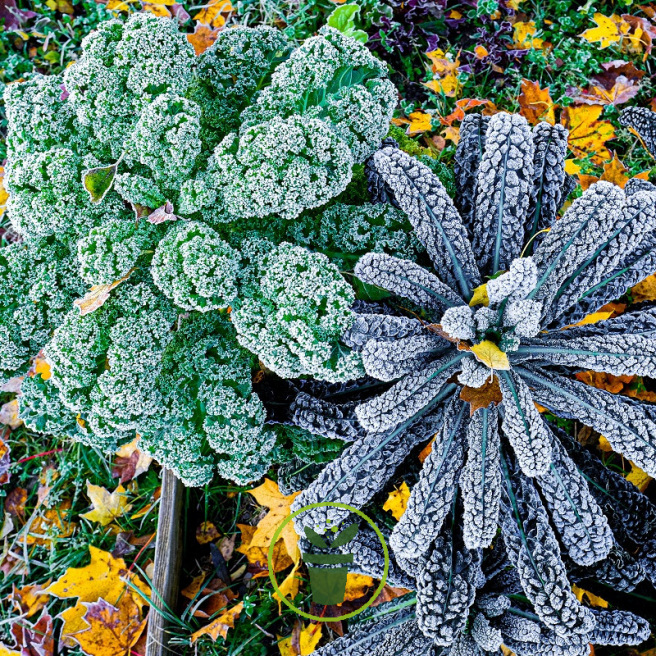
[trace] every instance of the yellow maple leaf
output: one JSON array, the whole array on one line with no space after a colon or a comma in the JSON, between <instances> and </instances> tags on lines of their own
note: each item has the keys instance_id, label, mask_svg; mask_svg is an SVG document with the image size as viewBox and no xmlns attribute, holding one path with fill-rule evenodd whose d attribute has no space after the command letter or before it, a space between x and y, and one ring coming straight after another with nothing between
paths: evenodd
<instances>
[{"instance_id":1,"label":"yellow maple leaf","mask_svg":"<svg viewBox=\"0 0 656 656\"><path fill-rule=\"evenodd\" d=\"M475 288L472 293L472 297L469 303L469 307L473 307L478 305L489 306L489 300L486 283L485 283Z\"/></svg>"},{"instance_id":2,"label":"yellow maple leaf","mask_svg":"<svg viewBox=\"0 0 656 656\"><path fill-rule=\"evenodd\" d=\"M570 175L575 175L581 172L581 166L573 159L566 159L564 168L566 173Z\"/></svg>"},{"instance_id":3,"label":"yellow maple leaf","mask_svg":"<svg viewBox=\"0 0 656 656\"><path fill-rule=\"evenodd\" d=\"M496 344L489 340L485 340L471 347L471 350L478 361L484 364L493 370L510 370L510 365L507 354L500 349Z\"/></svg>"},{"instance_id":4,"label":"yellow maple leaf","mask_svg":"<svg viewBox=\"0 0 656 656\"><path fill-rule=\"evenodd\" d=\"M603 452L608 453L613 451L612 447L607 439L602 434L599 438L598 448Z\"/></svg>"},{"instance_id":5,"label":"yellow maple leaf","mask_svg":"<svg viewBox=\"0 0 656 656\"><path fill-rule=\"evenodd\" d=\"M79 516L91 521L100 523L102 526L106 526L118 518L126 514L133 507L128 503L126 491L123 485L119 485L114 492L111 493L106 489L100 486L94 485L87 481L87 494L92 504L92 510Z\"/></svg>"},{"instance_id":6,"label":"yellow maple leaf","mask_svg":"<svg viewBox=\"0 0 656 656\"><path fill-rule=\"evenodd\" d=\"M627 476L626 475L626 480L630 482L637 487L640 491L644 492L647 487L652 479L649 475L632 462L631 463L631 470Z\"/></svg>"},{"instance_id":7,"label":"yellow maple leaf","mask_svg":"<svg viewBox=\"0 0 656 656\"><path fill-rule=\"evenodd\" d=\"M576 158L583 158L589 154L592 154L592 161L599 164L611 159L610 151L605 147L605 143L615 137L615 129L609 120L599 120L603 110L602 105L583 105L585 106L563 108L561 116L561 123L569 130L568 145Z\"/></svg>"},{"instance_id":8,"label":"yellow maple leaf","mask_svg":"<svg viewBox=\"0 0 656 656\"><path fill-rule=\"evenodd\" d=\"M111 605L116 605L123 594L132 595L135 603L142 609L147 602L144 598L149 598L151 593L150 588L136 575L128 571L125 562L122 558L114 558L112 554L90 545L89 550L91 558L89 565L79 568L68 568L64 574L43 591L61 599L78 598L76 605L62 612L59 617L65 622L62 628L62 636L66 638L70 646L70 636L89 627L83 618L88 608L83 604L95 602L101 598ZM143 594L139 594L127 585L127 580Z\"/></svg>"},{"instance_id":9,"label":"yellow maple leaf","mask_svg":"<svg viewBox=\"0 0 656 656\"><path fill-rule=\"evenodd\" d=\"M162 4L160 4L153 2L142 2L142 8L143 10L152 14L157 17L171 18L171 14L167 7Z\"/></svg>"},{"instance_id":10,"label":"yellow maple leaf","mask_svg":"<svg viewBox=\"0 0 656 656\"><path fill-rule=\"evenodd\" d=\"M609 605L607 601L600 597L595 595L587 590L581 588L575 584L572 585L572 590L579 602L582 602L584 597L586 597L590 604L594 607L603 608L607 608Z\"/></svg>"},{"instance_id":11,"label":"yellow maple leaf","mask_svg":"<svg viewBox=\"0 0 656 656\"><path fill-rule=\"evenodd\" d=\"M147 619L141 619L141 610L131 594L124 594L117 600L116 605L110 604L101 598L96 602L86 604L86 611L82 620L88 625L86 629L69 637L76 641L84 652L96 656L114 656L120 654L129 654L131 649L139 639L146 625Z\"/></svg>"},{"instance_id":12,"label":"yellow maple leaf","mask_svg":"<svg viewBox=\"0 0 656 656\"><path fill-rule=\"evenodd\" d=\"M219 28L213 28L197 21L193 34L187 34L187 38L194 48L195 53L198 57L210 47L211 47L218 37L219 32Z\"/></svg>"},{"instance_id":13,"label":"yellow maple leaf","mask_svg":"<svg viewBox=\"0 0 656 656\"><path fill-rule=\"evenodd\" d=\"M390 493L383 506L383 510L389 510L396 520L398 521L406 510L408 500L410 496L410 490L406 482L404 480L401 485Z\"/></svg>"},{"instance_id":14,"label":"yellow maple leaf","mask_svg":"<svg viewBox=\"0 0 656 656\"><path fill-rule=\"evenodd\" d=\"M619 16L615 15L607 17L597 11L593 16L593 21L596 23L597 27L586 30L580 36L591 43L598 43L600 48L603 49L621 41L624 35L628 34L630 30L630 25Z\"/></svg>"},{"instance_id":15,"label":"yellow maple leaf","mask_svg":"<svg viewBox=\"0 0 656 656\"><path fill-rule=\"evenodd\" d=\"M234 623L243 609L244 604L243 600L231 608L225 611L208 625L195 632L190 637L192 645L201 637L207 635L215 643L219 636L226 638L229 628L234 628Z\"/></svg>"},{"instance_id":16,"label":"yellow maple leaf","mask_svg":"<svg viewBox=\"0 0 656 656\"><path fill-rule=\"evenodd\" d=\"M636 303L647 301L656 300L656 274L655 274L648 277L636 285L631 290L631 297L633 302Z\"/></svg>"},{"instance_id":17,"label":"yellow maple leaf","mask_svg":"<svg viewBox=\"0 0 656 656\"><path fill-rule=\"evenodd\" d=\"M300 629L297 636L292 635L285 638L278 636L278 646L281 656L308 656L314 652L322 636L322 626L320 622L315 624L310 624ZM297 638L296 643L298 647L292 643L294 638Z\"/></svg>"},{"instance_id":18,"label":"yellow maple leaf","mask_svg":"<svg viewBox=\"0 0 656 656\"><path fill-rule=\"evenodd\" d=\"M374 579L368 576L349 572L347 575L346 585L344 601L353 601L362 598L374 585Z\"/></svg>"},{"instance_id":19,"label":"yellow maple leaf","mask_svg":"<svg viewBox=\"0 0 656 656\"><path fill-rule=\"evenodd\" d=\"M581 326L594 324L611 318L614 314L614 310L606 311L601 311L601 310L585 316L585 317L575 324L572 325L572 327L577 326Z\"/></svg>"},{"instance_id":20,"label":"yellow maple leaf","mask_svg":"<svg viewBox=\"0 0 656 656\"><path fill-rule=\"evenodd\" d=\"M222 28L226 22L225 18L222 14L231 13L234 9L230 0L211 0L205 5L202 10L193 17L196 21L212 28Z\"/></svg>"},{"instance_id":21,"label":"yellow maple leaf","mask_svg":"<svg viewBox=\"0 0 656 656\"><path fill-rule=\"evenodd\" d=\"M430 130L432 126L431 123L432 118L431 115L420 110L411 113L406 121L404 121L408 126L406 131L409 136L414 136Z\"/></svg>"},{"instance_id":22,"label":"yellow maple leaf","mask_svg":"<svg viewBox=\"0 0 656 656\"><path fill-rule=\"evenodd\" d=\"M544 40L534 36L538 30L534 21L523 22L519 21L514 23L513 28L513 43L517 48L526 49L535 49L542 50L544 47Z\"/></svg>"},{"instance_id":23,"label":"yellow maple leaf","mask_svg":"<svg viewBox=\"0 0 656 656\"><path fill-rule=\"evenodd\" d=\"M254 497L258 504L270 510L258 523L250 544L253 547L260 547L268 549L274 534L283 521L290 515L290 506L300 492L286 496L281 493L276 483L266 478L264 484L247 492ZM281 538L284 542L287 552L295 563L300 559L300 552L298 546L298 536L294 529L293 522L288 522L281 533Z\"/></svg>"},{"instance_id":24,"label":"yellow maple leaf","mask_svg":"<svg viewBox=\"0 0 656 656\"><path fill-rule=\"evenodd\" d=\"M294 566L290 572L278 586L279 590L274 592L272 597L278 601L279 613L282 612L281 604L282 598L287 597L293 599L298 593L300 586L300 577L298 573L301 563L300 559L298 562L295 562Z\"/></svg>"}]
</instances>

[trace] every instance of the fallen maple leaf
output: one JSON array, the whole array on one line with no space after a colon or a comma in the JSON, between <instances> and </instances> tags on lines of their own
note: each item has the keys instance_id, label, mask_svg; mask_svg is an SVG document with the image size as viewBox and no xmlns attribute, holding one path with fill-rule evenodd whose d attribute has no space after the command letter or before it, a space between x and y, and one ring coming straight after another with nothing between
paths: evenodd
<instances>
[{"instance_id":1,"label":"fallen maple leaf","mask_svg":"<svg viewBox=\"0 0 656 656\"><path fill-rule=\"evenodd\" d=\"M89 545L91 559L89 565L79 568L68 568L64 574L43 591L61 599L78 598L76 605L63 611L59 616L64 622L62 629L62 636L70 647L75 634L88 628L88 624L84 619L88 607L84 603L97 602L100 598L111 605L116 605L122 596L132 596L135 603L142 609L151 593L150 588L136 575L128 570L123 558L114 558L110 553ZM140 595L127 585L127 580L142 593Z\"/></svg>"},{"instance_id":2,"label":"fallen maple leaf","mask_svg":"<svg viewBox=\"0 0 656 656\"><path fill-rule=\"evenodd\" d=\"M19 416L19 406L18 399L14 399L6 403L0 407L0 423L5 425L12 429L16 429L23 423Z\"/></svg>"},{"instance_id":3,"label":"fallen maple leaf","mask_svg":"<svg viewBox=\"0 0 656 656\"><path fill-rule=\"evenodd\" d=\"M14 646L20 650L18 653L22 656L53 656L55 647L53 625L53 620L45 608L36 623L31 624L22 620L18 619L11 624L10 632L14 641Z\"/></svg>"},{"instance_id":4,"label":"fallen maple leaf","mask_svg":"<svg viewBox=\"0 0 656 656\"><path fill-rule=\"evenodd\" d=\"M541 121L545 121L551 124L555 124L555 106L551 98L549 88L540 89L539 83L523 79L521 83L521 93L518 99L520 107L520 114L526 118L533 126Z\"/></svg>"},{"instance_id":5,"label":"fallen maple leaf","mask_svg":"<svg viewBox=\"0 0 656 656\"><path fill-rule=\"evenodd\" d=\"M152 462L152 457L141 451L138 447L139 437L137 436L130 442L120 447L116 452L117 457L114 465L112 469L112 476L119 479L121 483L127 483L148 470Z\"/></svg>"},{"instance_id":6,"label":"fallen maple leaf","mask_svg":"<svg viewBox=\"0 0 656 656\"><path fill-rule=\"evenodd\" d=\"M143 10L152 14L157 17L168 18L172 16L170 12L167 7L163 4L159 4L155 2L142 2L142 8Z\"/></svg>"},{"instance_id":7,"label":"fallen maple leaf","mask_svg":"<svg viewBox=\"0 0 656 656\"><path fill-rule=\"evenodd\" d=\"M25 543L28 545L34 545L51 546L53 541L66 539L72 535L78 525L68 519L70 515L71 501L67 499L60 503L58 507L45 510L39 509L35 512L43 513L37 516L32 521L28 521L25 528L29 531L25 537Z\"/></svg>"},{"instance_id":8,"label":"fallen maple leaf","mask_svg":"<svg viewBox=\"0 0 656 656\"><path fill-rule=\"evenodd\" d=\"M254 497L258 504L270 510L258 523L250 544L254 547L262 547L268 549L274 534L277 529L290 514L290 506L301 491L285 496L280 492L277 483L265 478L264 484L247 492ZM293 522L288 522L282 531L281 536L288 554L296 563L300 557L298 545L298 536L294 529Z\"/></svg>"},{"instance_id":9,"label":"fallen maple leaf","mask_svg":"<svg viewBox=\"0 0 656 656\"><path fill-rule=\"evenodd\" d=\"M375 582L373 578L368 576L349 572L347 576L344 601L353 601L361 598L367 594L374 586ZM405 511L405 504L403 509Z\"/></svg>"},{"instance_id":10,"label":"fallen maple leaf","mask_svg":"<svg viewBox=\"0 0 656 656\"><path fill-rule=\"evenodd\" d=\"M313 653L322 637L322 623L310 624L304 627L298 621L291 636L284 638L278 637L278 646L281 656L308 656Z\"/></svg>"},{"instance_id":11,"label":"fallen maple leaf","mask_svg":"<svg viewBox=\"0 0 656 656\"><path fill-rule=\"evenodd\" d=\"M82 517L90 521L99 523L103 526L107 526L117 518L126 514L132 507L127 500L127 494L125 489L121 483L112 494L106 489L100 486L94 485L87 481L87 494L92 504L92 510L80 515Z\"/></svg>"},{"instance_id":12,"label":"fallen maple leaf","mask_svg":"<svg viewBox=\"0 0 656 656\"><path fill-rule=\"evenodd\" d=\"M244 604L243 601L237 604L223 613L208 625L195 632L191 636L191 644L194 644L200 637L207 635L215 643L219 636L225 638L229 629L234 627L234 623L243 609Z\"/></svg>"},{"instance_id":13,"label":"fallen maple leaf","mask_svg":"<svg viewBox=\"0 0 656 656\"><path fill-rule=\"evenodd\" d=\"M489 367L491 371L498 370L510 370L510 365L508 357L493 341L488 340L484 340L479 343L472 346L470 350L474 355L477 361L482 363Z\"/></svg>"},{"instance_id":14,"label":"fallen maple leaf","mask_svg":"<svg viewBox=\"0 0 656 656\"><path fill-rule=\"evenodd\" d=\"M16 610L18 614L23 614L28 618L32 617L42 610L46 605L49 599L48 595L44 590L52 582L49 579L45 584L26 585L18 589L14 584L12 587L12 591L8 598Z\"/></svg>"},{"instance_id":15,"label":"fallen maple leaf","mask_svg":"<svg viewBox=\"0 0 656 656\"><path fill-rule=\"evenodd\" d=\"M383 506L383 510L389 510L393 516L398 522L407 508L407 503L410 496L410 490L406 482L404 480L401 485L390 493Z\"/></svg>"},{"instance_id":16,"label":"fallen maple leaf","mask_svg":"<svg viewBox=\"0 0 656 656\"><path fill-rule=\"evenodd\" d=\"M249 569L253 578L263 577L268 576L267 555L268 557L268 547L255 546L251 545L252 538L257 528L249 525L236 524L242 534L242 544L237 548L237 552L246 555L248 562L255 567ZM282 540L278 540L274 548L272 559L273 568L274 572L278 572L283 571L295 563L289 555Z\"/></svg>"},{"instance_id":17,"label":"fallen maple leaf","mask_svg":"<svg viewBox=\"0 0 656 656\"><path fill-rule=\"evenodd\" d=\"M610 105L616 106L627 102L636 96L640 89L639 84L629 80L623 76L619 76L611 88L607 89L597 85L593 85L590 89L582 91L580 95L574 98L575 103Z\"/></svg>"},{"instance_id":18,"label":"fallen maple leaf","mask_svg":"<svg viewBox=\"0 0 656 656\"><path fill-rule=\"evenodd\" d=\"M422 84L435 93L441 95L448 97L453 97L457 96L460 89L460 84L457 76L460 65L459 53L453 61L449 59L444 51L437 49L425 54L431 62L431 70L434 76L433 80Z\"/></svg>"},{"instance_id":19,"label":"fallen maple leaf","mask_svg":"<svg viewBox=\"0 0 656 656\"><path fill-rule=\"evenodd\" d=\"M603 49L620 42L625 35L630 31L630 25L620 17L616 15L607 17L597 11L593 16L593 20L597 26L584 31L580 36L591 43L598 43L600 48Z\"/></svg>"},{"instance_id":20,"label":"fallen maple leaf","mask_svg":"<svg viewBox=\"0 0 656 656\"><path fill-rule=\"evenodd\" d=\"M634 303L639 303L645 301L649 301L656 300L656 274L655 274L646 278L646 279L639 283L630 290L631 298Z\"/></svg>"},{"instance_id":21,"label":"fallen maple leaf","mask_svg":"<svg viewBox=\"0 0 656 656\"><path fill-rule=\"evenodd\" d=\"M626 475L626 480L630 482L638 488L643 493L653 478L650 476L640 468L631 461L631 471Z\"/></svg>"},{"instance_id":22,"label":"fallen maple leaf","mask_svg":"<svg viewBox=\"0 0 656 656\"><path fill-rule=\"evenodd\" d=\"M202 10L192 18L198 22L213 28L222 28L226 22L226 18L222 15L231 13L234 9L230 0L210 0L204 6Z\"/></svg>"},{"instance_id":23,"label":"fallen maple leaf","mask_svg":"<svg viewBox=\"0 0 656 656\"><path fill-rule=\"evenodd\" d=\"M198 22L197 21L193 34L187 34L187 38L193 47L197 56L200 55L213 45L217 38L220 30Z\"/></svg>"},{"instance_id":24,"label":"fallen maple leaf","mask_svg":"<svg viewBox=\"0 0 656 656\"><path fill-rule=\"evenodd\" d=\"M502 402L502 395L497 376L491 376L480 388L473 388L468 386L464 386L461 391L459 398L464 401L470 404L470 417L480 408L486 408L493 402L495 406Z\"/></svg>"},{"instance_id":25,"label":"fallen maple leaf","mask_svg":"<svg viewBox=\"0 0 656 656\"><path fill-rule=\"evenodd\" d=\"M524 22L518 21L513 24L513 43L517 48L524 49L544 49L545 43L543 39L535 37L537 30L536 25L534 21Z\"/></svg>"},{"instance_id":26,"label":"fallen maple leaf","mask_svg":"<svg viewBox=\"0 0 656 656\"><path fill-rule=\"evenodd\" d=\"M601 608L608 608L608 602L602 598L595 595L587 590L581 588L575 584L572 585L572 590L579 602L583 602L583 598L586 597L589 602L591 606Z\"/></svg>"},{"instance_id":27,"label":"fallen maple leaf","mask_svg":"<svg viewBox=\"0 0 656 656\"><path fill-rule=\"evenodd\" d=\"M202 545L212 542L220 537L220 533L212 522L202 522L196 530L196 539L198 543Z\"/></svg>"},{"instance_id":28,"label":"fallen maple leaf","mask_svg":"<svg viewBox=\"0 0 656 656\"><path fill-rule=\"evenodd\" d=\"M610 121L599 119L603 111L602 105L584 105L582 106L564 108L561 115L561 122L569 132L568 143L571 150L577 158L583 158L591 153L593 162L600 164L612 158L610 152L605 146L606 142L615 137L615 129Z\"/></svg>"},{"instance_id":29,"label":"fallen maple leaf","mask_svg":"<svg viewBox=\"0 0 656 656\"><path fill-rule=\"evenodd\" d=\"M454 111L446 117L440 117L440 122L446 126L451 126L454 121L462 121L464 118L467 111L478 106L486 105L488 101L468 98L464 98L456 101L456 105Z\"/></svg>"},{"instance_id":30,"label":"fallen maple leaf","mask_svg":"<svg viewBox=\"0 0 656 656\"><path fill-rule=\"evenodd\" d=\"M88 629L76 633L72 638L77 642L85 653L95 656L119 656L130 653L130 649L137 642L145 627L147 620L141 618L141 609L131 594L123 594L117 601L115 606L100 598L95 602L82 602L86 610L82 620L88 624Z\"/></svg>"},{"instance_id":31,"label":"fallen maple leaf","mask_svg":"<svg viewBox=\"0 0 656 656\"><path fill-rule=\"evenodd\" d=\"M598 177L592 175L578 174L578 180L583 190L587 189L593 184L601 180L610 182L622 188L626 185L630 178L628 170L614 153L611 161L604 163L602 176ZM641 179L648 179L649 172L646 171L633 177Z\"/></svg>"}]
</instances>

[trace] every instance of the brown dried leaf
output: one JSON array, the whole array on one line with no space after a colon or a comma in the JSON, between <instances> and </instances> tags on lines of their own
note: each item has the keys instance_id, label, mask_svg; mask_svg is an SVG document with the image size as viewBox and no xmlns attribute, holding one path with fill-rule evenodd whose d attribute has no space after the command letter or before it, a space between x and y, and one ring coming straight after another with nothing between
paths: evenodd
<instances>
[{"instance_id":1,"label":"brown dried leaf","mask_svg":"<svg viewBox=\"0 0 656 656\"><path fill-rule=\"evenodd\" d=\"M80 309L80 316L84 316L98 309L109 299L111 291L130 277L134 270L132 268L127 274L118 280L109 284L105 284L92 286L89 292L82 298L74 301L74 305Z\"/></svg>"},{"instance_id":2,"label":"brown dried leaf","mask_svg":"<svg viewBox=\"0 0 656 656\"><path fill-rule=\"evenodd\" d=\"M167 200L166 203L149 214L147 220L150 224L158 225L167 221L175 221L179 218L175 214L173 204Z\"/></svg>"},{"instance_id":3,"label":"brown dried leaf","mask_svg":"<svg viewBox=\"0 0 656 656\"><path fill-rule=\"evenodd\" d=\"M541 89L539 83L523 79L521 83L521 93L518 99L520 107L520 114L526 118L529 123L535 125L541 121L545 121L551 124L555 124L555 110L556 106L551 99L549 88Z\"/></svg>"},{"instance_id":4,"label":"brown dried leaf","mask_svg":"<svg viewBox=\"0 0 656 656\"><path fill-rule=\"evenodd\" d=\"M205 635L209 636L212 641L215 643L219 636L225 638L229 629L234 627L234 622L239 616L244 606L243 601L239 603L227 610L208 625L197 631L191 635L191 643L193 644L200 638Z\"/></svg>"},{"instance_id":5,"label":"brown dried leaf","mask_svg":"<svg viewBox=\"0 0 656 656\"><path fill-rule=\"evenodd\" d=\"M470 404L470 416L473 416L474 412L481 408L487 408L492 403L497 406L502 400L502 395L496 374L490 379L488 379L484 385L478 388L474 388L466 386L461 390L460 399Z\"/></svg>"},{"instance_id":6,"label":"brown dried leaf","mask_svg":"<svg viewBox=\"0 0 656 656\"><path fill-rule=\"evenodd\" d=\"M216 40L220 31L218 28L214 29L201 23L196 23L195 29L193 34L187 34L187 38L194 48L196 56L199 56L213 44Z\"/></svg>"},{"instance_id":7,"label":"brown dried leaf","mask_svg":"<svg viewBox=\"0 0 656 656\"><path fill-rule=\"evenodd\" d=\"M89 625L88 629L75 634L70 637L77 642L86 653L96 656L113 656L130 653L130 649L138 640L146 625L146 619L141 620L141 610L131 594L123 594L117 601L115 606L110 604L102 598L95 602L82 602L86 609L83 620Z\"/></svg>"},{"instance_id":8,"label":"brown dried leaf","mask_svg":"<svg viewBox=\"0 0 656 656\"><path fill-rule=\"evenodd\" d=\"M212 522L202 522L196 530L196 539L199 544L203 545L212 542L220 537L220 534L218 530Z\"/></svg>"}]
</instances>

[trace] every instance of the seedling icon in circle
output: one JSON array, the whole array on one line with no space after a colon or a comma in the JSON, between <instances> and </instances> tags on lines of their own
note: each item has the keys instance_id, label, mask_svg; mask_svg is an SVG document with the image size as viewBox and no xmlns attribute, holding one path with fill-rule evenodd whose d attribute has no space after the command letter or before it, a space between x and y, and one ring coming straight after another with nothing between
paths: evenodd
<instances>
[{"instance_id":1,"label":"seedling icon in circle","mask_svg":"<svg viewBox=\"0 0 656 656\"><path fill-rule=\"evenodd\" d=\"M348 565L353 562L353 554L331 553L321 553L319 554L303 554L303 560L308 565L313 603L320 605L331 605L343 603L345 597ZM358 525L355 523L348 526L336 535L332 542L328 542L326 536L322 536L309 527L305 527L305 535L312 545L323 550L337 549L346 545L358 534ZM337 527L333 527L331 531L337 531Z\"/></svg>"}]
</instances>

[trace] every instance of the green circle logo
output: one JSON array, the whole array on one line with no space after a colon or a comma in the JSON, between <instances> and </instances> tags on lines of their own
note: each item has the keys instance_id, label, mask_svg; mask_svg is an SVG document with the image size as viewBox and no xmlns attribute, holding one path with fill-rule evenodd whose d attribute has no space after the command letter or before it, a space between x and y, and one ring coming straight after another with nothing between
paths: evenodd
<instances>
[{"instance_id":1,"label":"green circle logo","mask_svg":"<svg viewBox=\"0 0 656 656\"><path fill-rule=\"evenodd\" d=\"M383 535L374 522L360 510L352 506L337 502L320 502L307 505L292 513L285 519L275 531L269 547L267 558L269 577L275 590L282 602L294 612L307 619L322 622L334 622L349 619L359 614L369 607L383 590L388 576L389 568L389 551ZM273 567L273 559L274 547L280 537L285 526L296 517L304 512L321 507L332 507L350 511L365 520L372 528L376 534L383 548L384 556L384 566L383 575L377 588L369 600L361 607L355 611L336 617L327 618L306 613L293 605L281 592L278 585ZM330 572L336 570L321 570Z\"/></svg>"}]
</instances>

